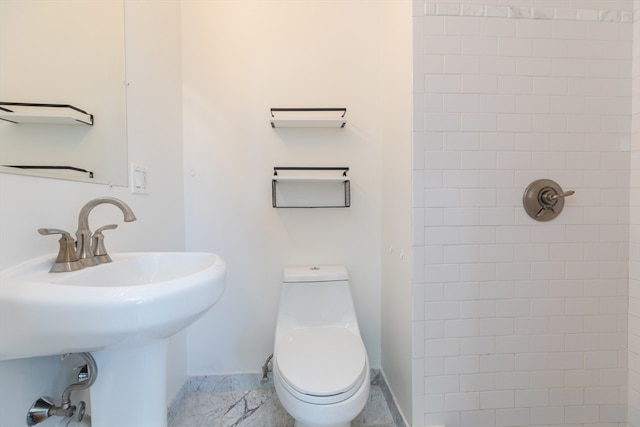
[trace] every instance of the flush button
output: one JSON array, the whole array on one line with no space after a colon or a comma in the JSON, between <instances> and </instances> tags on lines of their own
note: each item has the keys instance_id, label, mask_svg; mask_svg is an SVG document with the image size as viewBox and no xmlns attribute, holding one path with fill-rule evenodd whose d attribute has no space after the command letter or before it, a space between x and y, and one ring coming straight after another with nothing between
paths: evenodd
<instances>
[{"instance_id":1,"label":"flush button","mask_svg":"<svg viewBox=\"0 0 640 427\"><path fill-rule=\"evenodd\" d=\"M315 267L310 267L310 270L314 271L319 270L320 270L320 267L314 266Z\"/></svg>"}]
</instances>

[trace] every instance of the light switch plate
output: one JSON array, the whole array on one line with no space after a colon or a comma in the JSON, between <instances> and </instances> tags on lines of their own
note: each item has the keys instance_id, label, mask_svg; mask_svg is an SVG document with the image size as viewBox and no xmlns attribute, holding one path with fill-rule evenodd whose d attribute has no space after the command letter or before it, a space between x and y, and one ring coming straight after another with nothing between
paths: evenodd
<instances>
[{"instance_id":1,"label":"light switch plate","mask_svg":"<svg viewBox=\"0 0 640 427\"><path fill-rule=\"evenodd\" d=\"M148 168L132 163L130 165L129 184L130 192L134 194L148 194Z\"/></svg>"}]
</instances>

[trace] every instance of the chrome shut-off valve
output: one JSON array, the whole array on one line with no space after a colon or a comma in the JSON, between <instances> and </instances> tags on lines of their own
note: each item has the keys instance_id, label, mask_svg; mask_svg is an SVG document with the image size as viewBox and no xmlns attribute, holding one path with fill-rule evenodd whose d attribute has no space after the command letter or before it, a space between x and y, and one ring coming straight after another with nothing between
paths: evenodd
<instances>
[{"instance_id":1,"label":"chrome shut-off valve","mask_svg":"<svg viewBox=\"0 0 640 427\"><path fill-rule=\"evenodd\" d=\"M95 360L90 353L77 353L85 363L79 366L78 382L69 385L64 391L61 400L61 406L56 406L51 398L43 396L36 400L29 410L26 417L26 424L31 427L44 421L51 416L60 416L69 419L64 425L70 423L72 416L77 422L81 422L85 416L86 405L84 401L80 401L77 406L71 404L71 392L90 388L94 383L97 377L98 368ZM69 354L60 357L63 361Z\"/></svg>"},{"instance_id":2,"label":"chrome shut-off valve","mask_svg":"<svg viewBox=\"0 0 640 427\"><path fill-rule=\"evenodd\" d=\"M547 179L540 179L531 183L526 189L524 193L523 200L524 209L530 217L538 221L548 221L553 219L559 215L564 206L564 199L569 196L575 194L575 191L571 190L565 192L555 181Z\"/></svg>"}]
</instances>

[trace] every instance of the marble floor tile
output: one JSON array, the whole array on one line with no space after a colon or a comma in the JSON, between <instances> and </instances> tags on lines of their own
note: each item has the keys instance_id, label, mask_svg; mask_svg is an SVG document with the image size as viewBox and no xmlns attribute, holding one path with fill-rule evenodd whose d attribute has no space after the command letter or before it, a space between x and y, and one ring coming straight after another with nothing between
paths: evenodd
<instances>
[{"instance_id":1,"label":"marble floor tile","mask_svg":"<svg viewBox=\"0 0 640 427\"><path fill-rule=\"evenodd\" d=\"M192 392L185 397L172 422L169 427L293 427L295 422L281 405L273 388L244 391L208 392ZM363 411L352 423L352 427L395 427L391 414L379 386L372 385L369 399Z\"/></svg>"}]
</instances>

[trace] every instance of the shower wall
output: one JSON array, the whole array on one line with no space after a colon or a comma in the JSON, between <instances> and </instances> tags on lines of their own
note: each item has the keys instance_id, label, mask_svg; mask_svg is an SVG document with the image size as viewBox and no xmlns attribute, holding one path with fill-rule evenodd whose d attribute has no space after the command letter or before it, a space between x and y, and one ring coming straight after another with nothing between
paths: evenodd
<instances>
[{"instance_id":1,"label":"shower wall","mask_svg":"<svg viewBox=\"0 0 640 427\"><path fill-rule=\"evenodd\" d=\"M634 0L633 44L632 89L633 96L632 109L631 177L630 184L630 221L629 298L629 361L628 421L630 426L640 426L640 0Z\"/></svg>"},{"instance_id":2,"label":"shower wall","mask_svg":"<svg viewBox=\"0 0 640 427\"><path fill-rule=\"evenodd\" d=\"M416 2L414 10L415 57L414 74L414 279L413 420L415 427L442 424L449 426L627 426L628 408L630 425L637 426L637 404L626 405L638 393L638 331L627 331L638 315L638 276L629 280L629 269L638 266L638 129L631 144L631 75L633 19L633 1L529 1ZM528 217L522 207L523 190L535 179L554 179L566 190L575 190L558 219L540 223ZM628 311L629 289L633 289L631 316ZM634 219L630 220L629 200L634 201ZM635 388L628 393L628 373ZM628 369L629 356L637 368ZM630 171L630 152L635 160Z\"/></svg>"}]
</instances>

